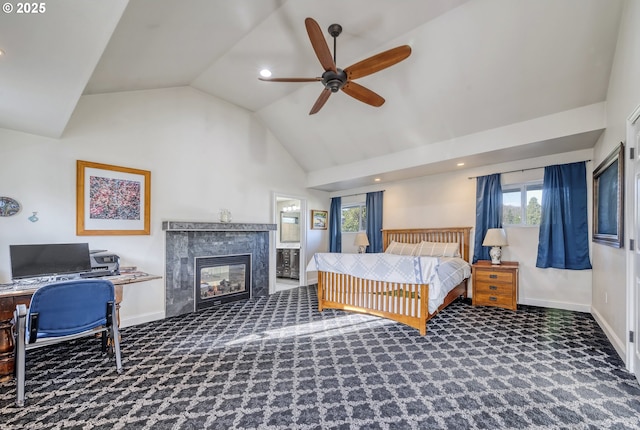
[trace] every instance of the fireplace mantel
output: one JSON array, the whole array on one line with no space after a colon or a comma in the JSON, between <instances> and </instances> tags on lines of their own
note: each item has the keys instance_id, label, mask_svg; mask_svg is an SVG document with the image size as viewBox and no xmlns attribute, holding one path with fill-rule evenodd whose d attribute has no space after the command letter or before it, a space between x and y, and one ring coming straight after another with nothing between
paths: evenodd
<instances>
[{"instance_id":1,"label":"fireplace mantel","mask_svg":"<svg viewBox=\"0 0 640 430\"><path fill-rule=\"evenodd\" d=\"M177 221L162 221L162 229L166 231L243 231L248 232L269 231L273 231L277 230L277 224L245 223L233 223L211 222Z\"/></svg>"}]
</instances>

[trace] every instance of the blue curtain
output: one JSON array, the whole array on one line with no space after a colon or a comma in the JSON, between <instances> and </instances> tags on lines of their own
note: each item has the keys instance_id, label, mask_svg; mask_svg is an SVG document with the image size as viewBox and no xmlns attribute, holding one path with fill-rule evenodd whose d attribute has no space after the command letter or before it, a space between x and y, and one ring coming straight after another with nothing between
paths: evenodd
<instances>
[{"instance_id":1,"label":"blue curtain","mask_svg":"<svg viewBox=\"0 0 640 430\"><path fill-rule=\"evenodd\" d=\"M377 192L371 192L366 194L366 216L367 220L366 227L366 233L369 241L369 245L367 248L367 253L379 253L383 251L382 227L383 225L383 195L384 191L379 191Z\"/></svg>"},{"instance_id":2,"label":"blue curtain","mask_svg":"<svg viewBox=\"0 0 640 430\"><path fill-rule=\"evenodd\" d=\"M476 201L476 218L473 263L479 260L490 260L489 247L483 247L482 244L488 228L502 228L502 208L503 204L502 197L501 179L500 174L493 174L477 178Z\"/></svg>"},{"instance_id":3,"label":"blue curtain","mask_svg":"<svg viewBox=\"0 0 640 430\"><path fill-rule=\"evenodd\" d=\"M545 167L543 183L541 219L536 267L544 268L575 269L591 269L589 255L586 162L549 166Z\"/></svg>"},{"instance_id":4,"label":"blue curtain","mask_svg":"<svg viewBox=\"0 0 640 430\"><path fill-rule=\"evenodd\" d=\"M341 223L341 197L335 197L331 199L330 213L329 216L329 252L335 252L340 253L342 250Z\"/></svg>"}]
</instances>

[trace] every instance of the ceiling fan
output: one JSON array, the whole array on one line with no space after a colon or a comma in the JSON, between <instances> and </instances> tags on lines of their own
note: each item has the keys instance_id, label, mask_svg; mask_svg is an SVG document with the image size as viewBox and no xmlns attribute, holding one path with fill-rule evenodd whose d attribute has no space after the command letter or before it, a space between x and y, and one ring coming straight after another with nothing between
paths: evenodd
<instances>
[{"instance_id":1,"label":"ceiling fan","mask_svg":"<svg viewBox=\"0 0 640 430\"><path fill-rule=\"evenodd\" d=\"M311 78L272 78L258 77L261 81L276 82L309 82L320 81L325 87L310 111L309 115L317 113L324 105L331 94L341 90L352 97L371 106L379 107L386 101L383 97L352 80L369 75L389 67L407 58L411 53L410 46L404 45L382 52L343 69L336 68L336 38L342 33L342 27L338 24L329 25L328 31L334 41L334 55L332 56L319 24L313 18L305 18L305 25L312 46L322 66L325 70L321 77Z\"/></svg>"}]
</instances>

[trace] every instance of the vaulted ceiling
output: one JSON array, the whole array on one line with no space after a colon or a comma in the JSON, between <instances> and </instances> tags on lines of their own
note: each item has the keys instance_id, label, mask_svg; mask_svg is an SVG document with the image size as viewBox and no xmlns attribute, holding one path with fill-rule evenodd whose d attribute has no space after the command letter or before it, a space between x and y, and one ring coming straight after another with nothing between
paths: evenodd
<instances>
[{"instance_id":1,"label":"vaulted ceiling","mask_svg":"<svg viewBox=\"0 0 640 430\"><path fill-rule=\"evenodd\" d=\"M451 170L460 161L469 167L592 148L606 125L604 105L614 55L622 6L621 0L183 0L124 0L96 1L59 0L47 3L44 14L2 13L0 22L0 88L0 127L60 138L81 95L182 86L190 86L255 113L307 172L309 187L332 191L366 185L376 177L386 181ZM275 77L319 77L323 71L309 41L303 20L311 16L319 23L333 54L333 42L326 29L335 22L344 28L337 40L336 64L341 69L394 46L411 45L412 56L389 68L356 81L387 99L378 109L340 92L333 94L319 113L307 115L324 87L319 83L275 83L258 81L258 72L267 67Z\"/></svg>"}]
</instances>

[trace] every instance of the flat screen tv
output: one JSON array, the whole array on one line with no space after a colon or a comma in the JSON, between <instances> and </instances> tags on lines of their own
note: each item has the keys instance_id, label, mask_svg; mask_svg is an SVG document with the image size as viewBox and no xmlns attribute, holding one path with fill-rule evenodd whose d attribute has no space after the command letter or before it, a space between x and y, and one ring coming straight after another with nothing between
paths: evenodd
<instances>
[{"instance_id":1,"label":"flat screen tv","mask_svg":"<svg viewBox=\"0 0 640 430\"><path fill-rule=\"evenodd\" d=\"M70 243L66 244L44 244L22 245L10 245L10 255L12 275L12 279L19 279L78 273L91 271L91 263L88 243Z\"/></svg>"}]
</instances>

